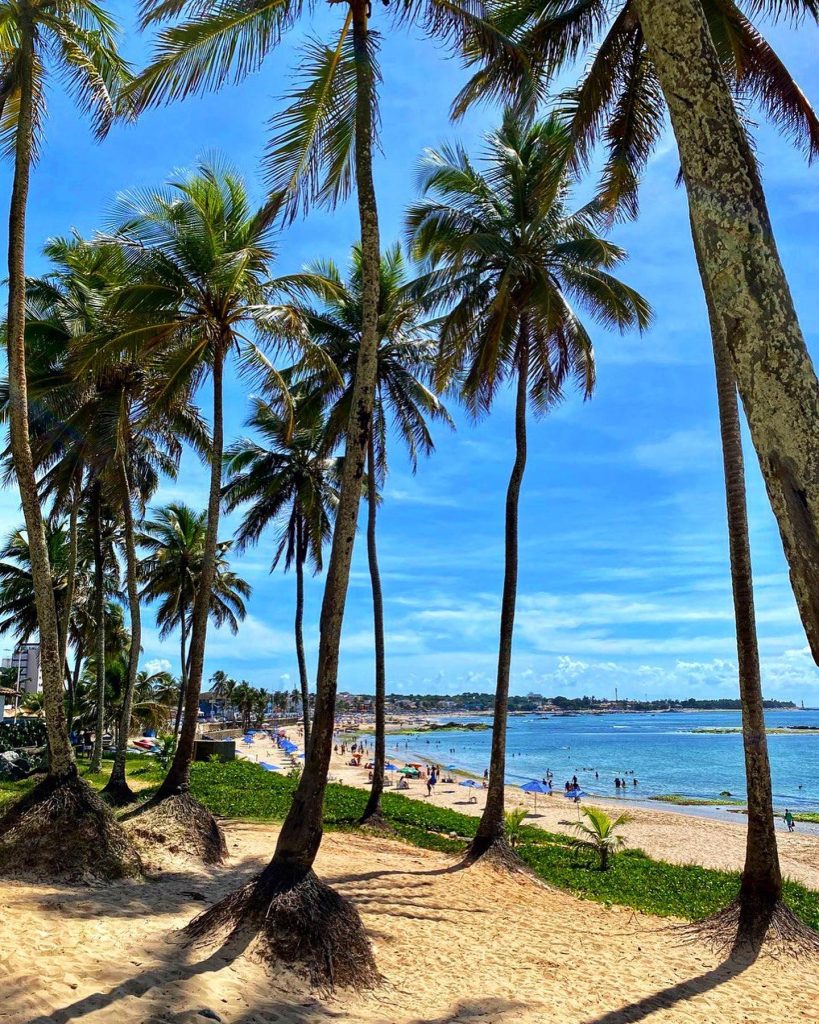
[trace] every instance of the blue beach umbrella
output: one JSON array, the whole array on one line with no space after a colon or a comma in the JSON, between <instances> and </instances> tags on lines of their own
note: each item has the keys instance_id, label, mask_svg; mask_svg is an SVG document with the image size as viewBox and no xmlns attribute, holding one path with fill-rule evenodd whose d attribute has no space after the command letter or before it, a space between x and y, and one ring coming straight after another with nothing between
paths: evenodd
<instances>
[{"instance_id":1,"label":"blue beach umbrella","mask_svg":"<svg viewBox=\"0 0 819 1024\"><path fill-rule=\"evenodd\" d=\"M459 782L459 785L467 788L474 789L480 789L481 787L479 783L472 779L466 779Z\"/></svg>"},{"instance_id":2,"label":"blue beach umbrella","mask_svg":"<svg viewBox=\"0 0 819 1024\"><path fill-rule=\"evenodd\" d=\"M589 795L578 786L570 789L564 793L564 798L571 799L577 804L578 812L578 821L580 818L580 799Z\"/></svg>"},{"instance_id":3,"label":"blue beach umbrella","mask_svg":"<svg viewBox=\"0 0 819 1024\"><path fill-rule=\"evenodd\" d=\"M387 763L384 767L385 772L386 771L396 771L396 767L395 765L391 763Z\"/></svg>"},{"instance_id":4,"label":"blue beach umbrella","mask_svg":"<svg viewBox=\"0 0 819 1024\"><path fill-rule=\"evenodd\" d=\"M525 792L534 794L534 810L537 806L536 801L538 793L549 793L550 791L548 787L542 783L542 781L535 779L523 784L520 788Z\"/></svg>"}]
</instances>

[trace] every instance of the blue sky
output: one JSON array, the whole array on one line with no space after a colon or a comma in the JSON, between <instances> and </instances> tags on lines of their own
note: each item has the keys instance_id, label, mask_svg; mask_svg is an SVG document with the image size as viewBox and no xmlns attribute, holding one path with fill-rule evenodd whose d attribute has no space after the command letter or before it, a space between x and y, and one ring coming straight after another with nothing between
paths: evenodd
<instances>
[{"instance_id":1,"label":"blue sky","mask_svg":"<svg viewBox=\"0 0 819 1024\"><path fill-rule=\"evenodd\" d=\"M613 236L631 252L622 276L653 302L656 324L643 338L593 331L598 357L598 388L591 402L571 399L543 420L530 422L530 454L521 507L521 564L513 691L650 697L735 695L736 674L722 479L710 343L701 291L693 260L684 192L675 186L678 162L672 137L661 142L644 178L639 222L619 227ZM456 409L457 431L437 430L438 452L413 475L396 447L380 517L380 547L386 607L389 690L396 692L491 690L494 684L499 598L502 577L504 492L513 455L510 399L502 395L491 417L475 425ZM116 129L101 147L59 91L52 95L43 157L33 177L28 228L30 273L45 270L39 249L48 236L98 228L118 191L159 183L173 170L217 150L239 167L262 199L258 166L265 140L265 123L286 87L295 52L288 43L251 80L218 94L146 114L137 126ZM417 33L390 33L382 48L381 151L376 170L383 242L400 238L404 206L415 193L414 172L423 147L458 137L474 152L496 115L483 109L455 128L448 123L448 105L464 77L455 62ZM819 680L794 606L776 527L749 449L749 499L765 694L819 705ZM255 588L239 638L211 630L205 673L220 669L270 689L296 684L291 625L295 582L291 575L269 573L271 546L263 544L234 562ZM816 298L819 180L800 155L763 124L758 134L766 188L779 246L810 348L819 347L819 305ZM316 211L280 236L277 272L291 272L318 256L345 261L357 229L354 205L330 213ZM339 686L358 692L372 691L372 630L369 587L363 541L355 554L344 634ZM819 102L816 28L773 28L768 33L809 96ZM201 509L206 499L206 469L188 456L177 482L164 482L155 503L181 499ZM176 642L160 643L149 608L143 628L145 663L177 670ZM228 438L242 434L247 388L233 377L227 386ZM321 578L310 581L306 622L310 667L314 668ZM0 493L0 529L4 533L22 520L14 491ZM146 45L131 29L125 39L126 54L138 63ZM316 31L336 23L338 7L317 12ZM0 194L9 195L10 167L5 164ZM132 4L113 3L126 25ZM236 519L225 518L221 535L228 536Z\"/></svg>"}]
</instances>

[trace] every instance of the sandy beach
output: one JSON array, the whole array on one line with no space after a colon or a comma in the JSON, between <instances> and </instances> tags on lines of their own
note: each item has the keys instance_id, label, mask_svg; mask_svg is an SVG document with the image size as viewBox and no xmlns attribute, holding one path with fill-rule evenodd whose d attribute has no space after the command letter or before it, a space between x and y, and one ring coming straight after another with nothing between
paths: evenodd
<instances>
[{"instance_id":1,"label":"sandy beach","mask_svg":"<svg viewBox=\"0 0 819 1024\"><path fill-rule=\"evenodd\" d=\"M228 1024L517 1024L716 1024L777 1024L816 1020L819 980L803 963L762 958L750 965L724 964L700 943L684 942L668 922L585 901L485 867L453 872L447 857L374 837L327 834L319 854L317 872L357 904L374 946L384 985L368 993L318 998L287 973L270 977L261 966L210 948L187 950L180 943L176 931L200 911L263 865L271 855L277 832L276 827L226 823L230 863L215 870L180 863L147 882L85 888L3 881L0 922L1 1020L4 1024L201 1024L218 1019Z\"/></svg>"},{"instance_id":2,"label":"sandy beach","mask_svg":"<svg viewBox=\"0 0 819 1024\"><path fill-rule=\"evenodd\" d=\"M585 802L604 807L616 814L627 808L633 820L623 828L629 845L643 850L652 857L675 863L694 863L716 869L741 870L744 861L746 828L743 815L736 815L737 821L721 821L705 814L685 813L675 810L625 806L621 802L596 797ZM819 837L811 827L801 826L802 830L790 834L783 828L777 833L783 875L819 890ZM577 817L577 808L557 791L552 797L538 796L536 812L533 799L514 786L507 786L507 807L526 806L531 810L526 822L553 832L568 832ZM481 814L484 798L483 790L470 790L457 784L457 780L464 777L453 771L454 784L438 783L432 799L436 805L451 808L466 814ZM237 754L258 761L266 761L287 767L289 761L273 742L259 735L251 747L237 743ZM369 785L366 769L349 766L349 754L334 754L330 770L331 777L348 785L365 788ZM427 801L424 779L410 780L409 788L401 795ZM290 726L286 731L292 740L301 746L301 729ZM390 762L401 768L403 762L395 757ZM364 741L372 745L372 736L363 736ZM476 802L470 802L471 793L476 794Z\"/></svg>"}]
</instances>

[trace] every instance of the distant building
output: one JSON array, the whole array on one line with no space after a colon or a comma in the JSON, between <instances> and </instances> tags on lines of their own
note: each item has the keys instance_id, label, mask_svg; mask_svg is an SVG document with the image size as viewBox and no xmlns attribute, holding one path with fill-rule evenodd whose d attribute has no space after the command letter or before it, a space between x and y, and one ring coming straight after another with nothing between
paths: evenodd
<instances>
[{"instance_id":1,"label":"distant building","mask_svg":"<svg viewBox=\"0 0 819 1024\"><path fill-rule=\"evenodd\" d=\"M2 667L14 669L18 674L20 693L35 693L42 690L42 681L39 643L34 643L19 645L13 652L11 658L2 659Z\"/></svg>"}]
</instances>

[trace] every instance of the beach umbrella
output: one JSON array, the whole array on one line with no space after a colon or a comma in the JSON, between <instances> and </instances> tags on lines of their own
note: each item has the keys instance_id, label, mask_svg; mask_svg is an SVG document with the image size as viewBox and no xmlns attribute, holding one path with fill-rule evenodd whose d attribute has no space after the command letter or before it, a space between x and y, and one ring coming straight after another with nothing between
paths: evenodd
<instances>
[{"instance_id":1,"label":"beach umbrella","mask_svg":"<svg viewBox=\"0 0 819 1024\"><path fill-rule=\"evenodd\" d=\"M480 782L476 782L474 778L465 778L457 784L461 785L466 786L467 790L480 790Z\"/></svg>"},{"instance_id":2,"label":"beach umbrella","mask_svg":"<svg viewBox=\"0 0 819 1024\"><path fill-rule=\"evenodd\" d=\"M394 764L388 763L384 766L384 771L396 771L396 767Z\"/></svg>"},{"instance_id":3,"label":"beach umbrella","mask_svg":"<svg viewBox=\"0 0 819 1024\"><path fill-rule=\"evenodd\" d=\"M544 785L541 780L535 779L522 785L520 788L525 792L534 794L534 810L537 806L536 801L538 793L549 793L550 791L547 785Z\"/></svg>"},{"instance_id":4,"label":"beach umbrella","mask_svg":"<svg viewBox=\"0 0 819 1024\"><path fill-rule=\"evenodd\" d=\"M564 793L564 798L571 799L577 803L578 807L578 820L580 817L580 798L588 796L587 793L578 787L574 787Z\"/></svg>"},{"instance_id":5,"label":"beach umbrella","mask_svg":"<svg viewBox=\"0 0 819 1024\"><path fill-rule=\"evenodd\" d=\"M265 762L260 762L261 767L267 771L278 771L280 770L278 766L271 763Z\"/></svg>"}]
</instances>

